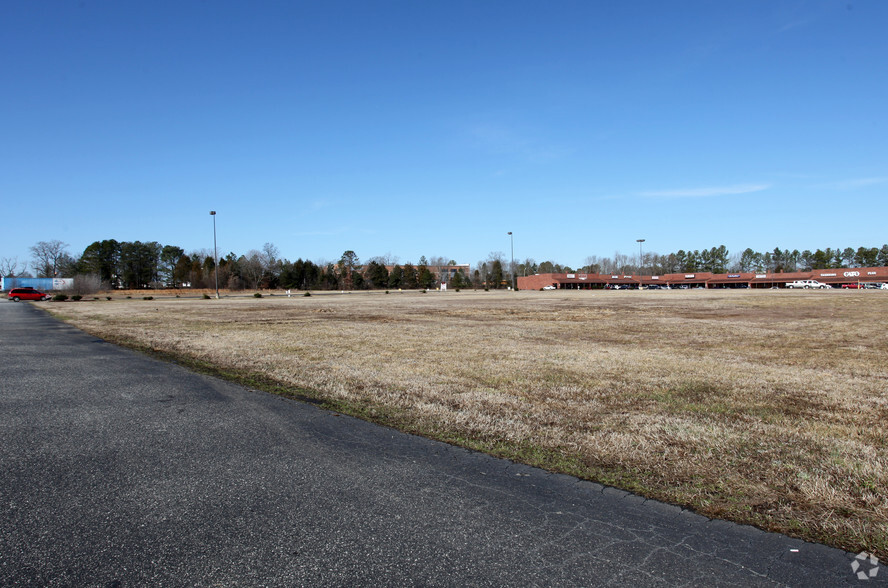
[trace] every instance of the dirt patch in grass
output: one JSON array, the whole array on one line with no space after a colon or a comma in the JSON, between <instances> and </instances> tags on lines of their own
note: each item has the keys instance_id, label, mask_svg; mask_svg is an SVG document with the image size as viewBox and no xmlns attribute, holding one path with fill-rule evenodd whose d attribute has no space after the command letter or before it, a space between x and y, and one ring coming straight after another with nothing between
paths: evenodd
<instances>
[{"instance_id":1,"label":"dirt patch in grass","mask_svg":"<svg viewBox=\"0 0 888 588\"><path fill-rule=\"evenodd\" d=\"M372 293L211 300L163 299L39 305L63 313L66 321L107 339L166 354L267 389L301 395L362 417L525 462L614 485L720 517L835 545L852 551L865 550L888 558L888 338L883 335L888 296L878 291L767 291L518 292Z\"/></svg>"}]
</instances>

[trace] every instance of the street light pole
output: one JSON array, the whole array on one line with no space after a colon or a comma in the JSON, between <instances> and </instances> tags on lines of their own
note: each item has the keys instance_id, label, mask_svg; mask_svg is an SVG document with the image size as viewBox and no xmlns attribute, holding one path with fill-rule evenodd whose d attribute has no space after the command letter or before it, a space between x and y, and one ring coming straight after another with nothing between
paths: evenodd
<instances>
[{"instance_id":1,"label":"street light pole","mask_svg":"<svg viewBox=\"0 0 888 588\"><path fill-rule=\"evenodd\" d=\"M511 254L511 264L510 271L512 275L512 290L515 291L516 287L515 279L516 280L515 274L514 257L514 242L513 233L509 230L508 235L510 236Z\"/></svg>"},{"instance_id":2,"label":"street light pole","mask_svg":"<svg viewBox=\"0 0 888 588\"><path fill-rule=\"evenodd\" d=\"M642 243L645 242L645 239L636 239L639 244L640 257L639 260L639 274L644 273L642 272L643 266L643 262Z\"/></svg>"},{"instance_id":3,"label":"street light pole","mask_svg":"<svg viewBox=\"0 0 888 588\"><path fill-rule=\"evenodd\" d=\"M216 211L210 211L210 214L213 218L214 247L214 263L215 285L216 299L220 298L219 294L218 281L218 259L216 239L216 222L215 218L216 214Z\"/></svg>"}]
</instances>

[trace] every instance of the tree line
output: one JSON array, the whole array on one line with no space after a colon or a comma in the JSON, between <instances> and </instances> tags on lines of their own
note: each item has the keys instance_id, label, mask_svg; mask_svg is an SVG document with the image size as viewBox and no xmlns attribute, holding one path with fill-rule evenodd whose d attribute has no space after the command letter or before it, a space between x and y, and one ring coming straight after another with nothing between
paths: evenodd
<instances>
[{"instance_id":1,"label":"tree line","mask_svg":"<svg viewBox=\"0 0 888 588\"><path fill-rule=\"evenodd\" d=\"M316 262L300 259L293 261L281 258L278 248L273 243L266 243L261 250L252 250L240 256L232 252L217 259L207 250L186 252L181 247L153 242L121 242L111 239L90 243L79 256L68 253L68 245L60 241L41 241L30 248L32 255L31 266L37 277L63 277L92 276L102 289L192 288L253 289L347 290L397 288L412 289L437 287L444 267L457 265L455 261L434 256L430 262L424 255L416 265L409 262L401 264L385 257L374 257L363 265L354 250L345 251L337 262ZM0 273L7 277L33 277L17 259L3 258L0 262ZM446 281L451 288L471 287L473 282L460 270Z\"/></svg>"},{"instance_id":2,"label":"tree line","mask_svg":"<svg viewBox=\"0 0 888 588\"><path fill-rule=\"evenodd\" d=\"M888 243L880 247L834 248L801 251L776 248L772 251L758 252L749 247L738 254L731 254L724 245L701 250L681 250L664 255L653 252L644 252L635 257L616 252L613 257L588 256L584 261L584 265L576 268L548 261L537 264L533 259L527 259L516 266L517 275L532 275L536 273L569 273L578 272L594 274L657 275L700 272L723 273L784 273L836 268L871 267L888 266Z\"/></svg>"},{"instance_id":3,"label":"tree line","mask_svg":"<svg viewBox=\"0 0 888 588\"><path fill-rule=\"evenodd\" d=\"M758 252L748 248L733 256L724 245L701 250L681 250L664 255L650 251L632 257L618 252L612 257L588 256L581 267L575 268L552 261L537 262L530 257L511 265L502 252L494 252L476 263L474 271L467 273L461 269L452 275L445 268L457 265L454 260L439 256L401 264L389 256L373 257L363 264L353 250L346 250L337 262L292 261L282 258L276 246L270 243L240 256L232 252L215 260L212 252L205 250L186 252L181 247L153 242L108 240L92 242L80 255L70 255L67 244L57 240L39 242L30 248L32 255L30 267L38 277L65 277L90 276L103 288L145 289L150 288L219 288L235 290L252 289L347 290L374 289L428 289L438 287L443 279L450 288L507 288L515 277L540 273L640 274L653 275L694 272L728 273L735 272L781 273L836 268L888 266L888 246L807 250L780 250ZM5 277L31 277L27 264L20 264L17 259L1 258L0 273Z\"/></svg>"}]
</instances>

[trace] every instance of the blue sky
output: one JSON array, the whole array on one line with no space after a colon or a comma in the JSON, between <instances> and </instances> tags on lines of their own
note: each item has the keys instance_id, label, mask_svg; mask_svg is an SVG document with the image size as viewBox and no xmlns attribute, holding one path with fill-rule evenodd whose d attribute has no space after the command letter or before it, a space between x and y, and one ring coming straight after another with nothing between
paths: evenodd
<instances>
[{"instance_id":1,"label":"blue sky","mask_svg":"<svg viewBox=\"0 0 888 588\"><path fill-rule=\"evenodd\" d=\"M514 231L515 259L552 260L577 267L587 256L637 253L636 239L645 238L645 251L668 252L725 245L730 251L878 246L888 242L885 219L888 184L888 3L878 0L610 1L606 2L448 1L175 2L10 0L0 4L0 109L3 121L0 145L0 256L30 260L30 244L61 239L75 255L96 239L157 241L191 250L212 248L212 210L216 210L219 253L244 253L271 241L289 259L335 260L349 248L363 260L386 253L405 262L438 255L473 264L495 250L510 255L508 231Z\"/></svg>"}]
</instances>

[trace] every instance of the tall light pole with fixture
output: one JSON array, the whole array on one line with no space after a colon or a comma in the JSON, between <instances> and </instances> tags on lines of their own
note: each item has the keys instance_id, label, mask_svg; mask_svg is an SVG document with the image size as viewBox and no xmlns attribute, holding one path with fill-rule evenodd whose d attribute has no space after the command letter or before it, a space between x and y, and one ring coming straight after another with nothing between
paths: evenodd
<instances>
[{"instance_id":1,"label":"tall light pole with fixture","mask_svg":"<svg viewBox=\"0 0 888 588\"><path fill-rule=\"evenodd\" d=\"M636 239L639 244L639 250L640 254L639 261L639 274L643 273L642 270L643 266L643 262L642 243L645 242L645 239Z\"/></svg>"},{"instance_id":2,"label":"tall light pole with fixture","mask_svg":"<svg viewBox=\"0 0 888 588\"><path fill-rule=\"evenodd\" d=\"M512 277L512 289L514 292L516 288L515 277L514 254L514 242L513 233L509 230L508 235L510 236L511 254L511 265L510 270Z\"/></svg>"},{"instance_id":3,"label":"tall light pole with fixture","mask_svg":"<svg viewBox=\"0 0 888 588\"><path fill-rule=\"evenodd\" d=\"M218 281L218 258L216 240L216 220L215 222L216 211L210 211L210 214L213 218L214 247L214 263L215 285L216 299L220 298L219 294Z\"/></svg>"}]
</instances>

